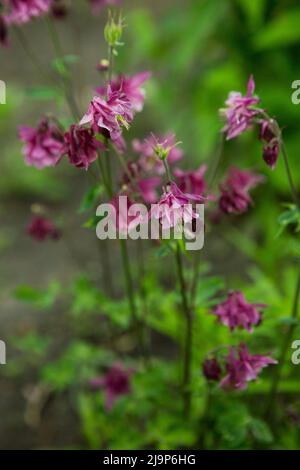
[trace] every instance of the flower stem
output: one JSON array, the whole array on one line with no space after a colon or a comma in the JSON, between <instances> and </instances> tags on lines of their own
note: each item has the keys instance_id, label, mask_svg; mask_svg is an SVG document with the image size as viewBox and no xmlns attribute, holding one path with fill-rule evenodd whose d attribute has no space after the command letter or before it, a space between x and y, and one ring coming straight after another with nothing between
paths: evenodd
<instances>
[{"instance_id":1,"label":"flower stem","mask_svg":"<svg viewBox=\"0 0 300 470\"><path fill-rule=\"evenodd\" d=\"M282 369L285 363L287 352L290 345L295 328L298 323L294 322L289 325L286 335L284 337L279 358L279 362L277 368L276 366L271 386L268 402L266 413L268 417L273 409L274 404L277 394L282 374ZM290 318L294 320L297 318L298 313L299 309L300 291L300 269L299 269L294 296L293 304Z\"/></svg>"},{"instance_id":2,"label":"flower stem","mask_svg":"<svg viewBox=\"0 0 300 470\"><path fill-rule=\"evenodd\" d=\"M164 158L163 161L164 166L166 173L166 177L167 175L168 182L172 181L172 179L170 171L169 165L166 158Z\"/></svg>"},{"instance_id":3,"label":"flower stem","mask_svg":"<svg viewBox=\"0 0 300 470\"><path fill-rule=\"evenodd\" d=\"M183 270L183 267L180 244L177 243L176 252L176 260L178 276L179 280L181 297L182 303L182 307L185 318L186 324L186 330L184 344L184 353L183 376L183 392L184 410L186 417L189 417L191 405L191 376L192 354L192 317L188 302L187 293Z\"/></svg>"},{"instance_id":4,"label":"flower stem","mask_svg":"<svg viewBox=\"0 0 300 470\"><path fill-rule=\"evenodd\" d=\"M132 319L132 320L135 324L137 320L137 315L135 302L135 298L132 278L129 261L128 253L127 244L125 239L119 239L120 245L123 264L124 274L126 286L127 295L131 313Z\"/></svg>"}]
</instances>

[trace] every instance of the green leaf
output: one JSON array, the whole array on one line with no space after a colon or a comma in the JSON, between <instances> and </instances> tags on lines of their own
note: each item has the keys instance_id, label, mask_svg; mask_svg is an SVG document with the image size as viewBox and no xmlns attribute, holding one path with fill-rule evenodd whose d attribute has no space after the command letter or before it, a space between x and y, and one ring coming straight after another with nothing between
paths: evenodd
<instances>
[{"instance_id":1,"label":"green leaf","mask_svg":"<svg viewBox=\"0 0 300 470\"><path fill-rule=\"evenodd\" d=\"M42 87L33 87L25 89L25 94L30 98L36 100L48 101L61 98L61 94L59 89L58 88L50 87L44 87L40 86Z\"/></svg>"},{"instance_id":2,"label":"green leaf","mask_svg":"<svg viewBox=\"0 0 300 470\"><path fill-rule=\"evenodd\" d=\"M273 440L273 436L270 429L266 423L260 419L252 418L249 423L249 428L255 439L260 442L267 443L271 443Z\"/></svg>"},{"instance_id":3,"label":"green leaf","mask_svg":"<svg viewBox=\"0 0 300 470\"><path fill-rule=\"evenodd\" d=\"M276 46L283 47L290 44L297 43L300 39L300 31L299 27L300 19L300 8L292 9L275 17L269 24L263 26L263 29L255 35L254 43L259 50L276 48Z\"/></svg>"},{"instance_id":4,"label":"green leaf","mask_svg":"<svg viewBox=\"0 0 300 470\"><path fill-rule=\"evenodd\" d=\"M52 306L56 300L60 291L60 284L54 280L53 282L49 284L48 289L44 290L35 289L35 288L28 285L21 285L16 288L13 294L16 299L21 301L30 303L34 305L38 308L44 309L48 308Z\"/></svg>"}]
</instances>

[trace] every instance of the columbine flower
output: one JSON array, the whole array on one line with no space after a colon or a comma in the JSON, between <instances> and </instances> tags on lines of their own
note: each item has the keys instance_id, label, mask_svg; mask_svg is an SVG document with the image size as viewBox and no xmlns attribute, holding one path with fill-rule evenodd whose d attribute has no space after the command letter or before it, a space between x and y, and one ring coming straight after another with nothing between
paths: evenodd
<instances>
[{"instance_id":1,"label":"columbine flower","mask_svg":"<svg viewBox=\"0 0 300 470\"><path fill-rule=\"evenodd\" d=\"M240 214L245 212L252 201L252 200L249 194L249 190L255 187L265 180L261 175L257 175L251 172L232 167L229 171L227 178L224 183L220 185L221 193L219 201L219 207L221 211L228 214L231 213Z\"/></svg>"},{"instance_id":2,"label":"columbine flower","mask_svg":"<svg viewBox=\"0 0 300 470\"><path fill-rule=\"evenodd\" d=\"M150 78L151 73L146 71L137 74L130 77L121 76L117 79L111 82L111 88L112 92L118 91L120 90L124 93L131 104L133 110L137 112L142 111L144 103L145 97L145 90L141 87L144 83L144 82ZM102 96L105 96L106 91L106 87L100 87L95 90Z\"/></svg>"},{"instance_id":3,"label":"columbine flower","mask_svg":"<svg viewBox=\"0 0 300 470\"><path fill-rule=\"evenodd\" d=\"M203 362L202 369L203 374L207 380L214 381L218 381L220 378L222 371L221 367L219 363L216 358L208 358Z\"/></svg>"},{"instance_id":4,"label":"columbine flower","mask_svg":"<svg viewBox=\"0 0 300 470\"><path fill-rule=\"evenodd\" d=\"M91 380L90 385L95 389L104 389L106 396L105 407L107 411L111 410L116 400L123 395L129 394L131 390L130 383L130 378L133 373L133 369L125 369L122 364L115 363L117 364L112 365L105 375Z\"/></svg>"},{"instance_id":5,"label":"columbine flower","mask_svg":"<svg viewBox=\"0 0 300 470\"><path fill-rule=\"evenodd\" d=\"M168 229L172 227L176 227L183 223L189 223L200 216L193 209L192 202L196 202L203 203L205 199L204 197L185 193L182 192L174 182L170 182L165 189L163 194L157 204L151 208L150 217L159 220L163 229Z\"/></svg>"},{"instance_id":6,"label":"columbine flower","mask_svg":"<svg viewBox=\"0 0 300 470\"><path fill-rule=\"evenodd\" d=\"M5 19L8 24L22 24L27 22L31 20L32 18L41 16L49 12L53 0L2 0L4 5Z\"/></svg>"},{"instance_id":7,"label":"columbine flower","mask_svg":"<svg viewBox=\"0 0 300 470\"><path fill-rule=\"evenodd\" d=\"M207 167L205 164L200 166L197 170L193 171L184 171L178 168L174 169L173 172L177 180L178 187L184 192L189 192L195 194L201 195L205 192L206 186L204 178L204 175L207 169Z\"/></svg>"},{"instance_id":8,"label":"columbine flower","mask_svg":"<svg viewBox=\"0 0 300 470\"><path fill-rule=\"evenodd\" d=\"M220 115L226 119L226 123L222 130L226 135L227 140L234 138L248 129L252 125L254 117L262 111L258 108L256 106L260 101L258 97L253 95L255 87L253 76L251 75L248 82L246 97L239 92L231 92L226 102L227 107L220 110Z\"/></svg>"},{"instance_id":9,"label":"columbine flower","mask_svg":"<svg viewBox=\"0 0 300 470\"><path fill-rule=\"evenodd\" d=\"M212 313L218 317L220 322L227 326L232 330L239 327L244 328L251 332L253 326L258 325L261 321L261 311L259 310L267 306L265 304L255 303L252 304L247 302L243 294L239 291L229 292L226 300L215 307Z\"/></svg>"},{"instance_id":10,"label":"columbine flower","mask_svg":"<svg viewBox=\"0 0 300 470\"><path fill-rule=\"evenodd\" d=\"M72 125L69 130L69 131L65 133L64 139L65 143L65 150L68 155L71 164L79 168L83 168L87 169L91 163L97 159L99 149L100 150L106 150L105 146L99 141L95 138L93 130L81 127L76 125Z\"/></svg>"},{"instance_id":11,"label":"columbine flower","mask_svg":"<svg viewBox=\"0 0 300 470\"><path fill-rule=\"evenodd\" d=\"M102 98L99 96L95 96L91 102L88 111L81 120L80 125L89 124L95 132L97 132L109 137L119 150L123 150L124 144L122 137L122 128L124 127L128 129L133 117L133 113L131 105L125 94L121 90L113 91L110 86L108 86L107 93L107 99Z\"/></svg>"},{"instance_id":12,"label":"columbine flower","mask_svg":"<svg viewBox=\"0 0 300 470\"><path fill-rule=\"evenodd\" d=\"M160 175L164 174L165 171L163 163L159 157L156 150L157 148L161 148L162 151L166 153L165 157L169 163L167 164L172 164L181 159L183 155L183 151L176 146L176 140L174 134L168 134L162 137L157 137L152 134L148 138L143 141L136 139L132 141L133 150L140 155L139 164L143 170L147 172L153 170Z\"/></svg>"},{"instance_id":13,"label":"columbine flower","mask_svg":"<svg viewBox=\"0 0 300 470\"><path fill-rule=\"evenodd\" d=\"M251 355L248 350L245 344L240 344L237 350L231 347L228 355L226 359L226 366L227 374L221 381L220 386L225 389L245 389L248 382L256 379L261 370L271 364L277 364L277 361L268 356L260 355Z\"/></svg>"},{"instance_id":14,"label":"columbine flower","mask_svg":"<svg viewBox=\"0 0 300 470\"><path fill-rule=\"evenodd\" d=\"M58 228L54 224L52 221L41 216L35 216L28 225L26 230L29 235L34 239L38 241L43 241L48 238L56 240L60 237L60 232Z\"/></svg>"},{"instance_id":15,"label":"columbine flower","mask_svg":"<svg viewBox=\"0 0 300 470\"><path fill-rule=\"evenodd\" d=\"M116 228L119 233L126 234L132 229L138 226L142 222L142 218L140 214L136 215L130 215L129 212L130 208L134 203L125 193L121 194L114 196L110 203L110 204L114 206L116 213L116 219L113 218L112 221L116 226Z\"/></svg>"},{"instance_id":16,"label":"columbine flower","mask_svg":"<svg viewBox=\"0 0 300 470\"><path fill-rule=\"evenodd\" d=\"M48 118L43 118L36 128L25 126L21 126L19 129L19 139L25 143L23 151L26 164L41 169L45 167L54 166L59 162L64 152L64 141L63 134L57 123Z\"/></svg>"},{"instance_id":17,"label":"columbine flower","mask_svg":"<svg viewBox=\"0 0 300 470\"><path fill-rule=\"evenodd\" d=\"M276 121L272 119L268 120L267 119L263 119L260 124L260 134L259 136L261 141L264 142L263 153L263 158L267 165L274 169L279 155L280 145L280 130L278 125Z\"/></svg>"}]
</instances>

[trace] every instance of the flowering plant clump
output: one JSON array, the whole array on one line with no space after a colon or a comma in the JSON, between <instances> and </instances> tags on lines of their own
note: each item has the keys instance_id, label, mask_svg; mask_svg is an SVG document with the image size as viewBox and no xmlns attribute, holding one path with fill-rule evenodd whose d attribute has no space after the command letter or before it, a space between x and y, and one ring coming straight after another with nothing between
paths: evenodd
<instances>
[{"instance_id":1,"label":"flowering plant clump","mask_svg":"<svg viewBox=\"0 0 300 470\"><path fill-rule=\"evenodd\" d=\"M107 56L100 58L96 67L103 82L90 86L90 95L79 95L71 68L74 57L64 56L54 22L56 18L63 19L69 7L50 0L7 1L0 16L0 41L7 44L7 27L13 24L20 25L40 16L46 16L56 56L54 60L58 110L39 119L36 126L21 125L18 132L26 165L53 172L67 168L68 174L76 174L76 188L71 188L72 200L85 189L77 215L82 217L89 212L89 219L81 222L84 228L94 230L88 242L75 237L67 217L61 216L62 231L50 218L37 214L32 218L25 231L35 241L56 240L64 246L78 268L78 276L70 288L60 292L55 283L47 294L34 295L24 292L38 305L47 306L56 296L65 295L70 327L67 349L59 360L44 364L41 376L51 393L58 394L69 388L85 438L91 448L123 446L141 448L170 446L175 449L209 447L211 441L218 443L220 430L231 426L227 403L243 400L248 404L243 445L250 446L253 430L247 427L258 421L264 430L271 423L267 410L251 410L250 395L268 393L267 401L275 406L280 387L281 373L289 344L285 342L280 352L264 328L269 321L274 321L271 298L274 294L265 283L254 293L248 275L245 281L236 276L226 281L208 271L223 272L215 255L216 268L207 265L202 254L188 249L186 240L198 231L198 222L207 236L207 247L216 255L223 226L214 224L214 215L221 215L226 224L251 232L254 224L247 226L247 212L254 212L260 203L259 193L269 182L256 168L261 158L249 169L223 158L223 145L240 137L244 133L256 129L256 138L262 147L263 168L270 173L266 165L274 170L280 154L284 160L293 199L288 215L300 223L298 196L290 169L281 129L275 118L269 116L255 92L254 76L249 76L246 94L231 91L220 114L225 125L220 124L222 145L220 153L204 161L199 157L197 163L190 165L184 142L179 142L174 132L156 121L156 133L148 129L138 132L138 121L143 115L148 83L155 76L154 72L119 70L118 51L123 46L124 18L116 9L109 10L103 34ZM104 14L104 6L118 7L120 0L89 0L92 11ZM300 290L298 282L295 296L292 318L287 321L287 340L291 339L296 319ZM149 221L155 221L160 233L149 241L142 228ZM91 259L85 262L73 252L75 242L91 252ZM174 353L168 354L161 345L173 344ZM161 444L161 433L174 439ZM198 211L199 206L209 215L205 221ZM135 232L134 242L128 240L129 231ZM99 224L106 229L98 236ZM75 227L82 225L76 215ZM115 428L120 440L115 441ZM245 248L251 250L250 241ZM269 345L264 349L264 339Z\"/></svg>"}]
</instances>

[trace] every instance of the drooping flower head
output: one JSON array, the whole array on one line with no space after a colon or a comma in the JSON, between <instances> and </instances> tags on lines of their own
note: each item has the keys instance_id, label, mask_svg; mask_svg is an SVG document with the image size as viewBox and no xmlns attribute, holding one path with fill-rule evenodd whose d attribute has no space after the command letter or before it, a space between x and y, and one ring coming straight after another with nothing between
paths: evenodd
<instances>
[{"instance_id":1,"label":"drooping flower head","mask_svg":"<svg viewBox=\"0 0 300 470\"><path fill-rule=\"evenodd\" d=\"M227 214L233 213L234 214L240 214L246 212L249 206L252 202L249 191L265 180L261 175L257 175L249 171L239 169L235 167L231 167L228 172L228 175L224 183L220 184L221 194L219 200L219 207L221 211Z\"/></svg>"},{"instance_id":2,"label":"drooping flower head","mask_svg":"<svg viewBox=\"0 0 300 470\"><path fill-rule=\"evenodd\" d=\"M143 141L136 139L133 140L132 145L135 152L140 155L139 160L139 164L143 170L147 172L152 171L160 175L164 174L165 171L163 163L157 153L156 149L160 147L166 154L166 158L169 164L171 165L179 160L183 157L183 152L176 144L176 136L170 133L161 137L156 137L153 133Z\"/></svg>"},{"instance_id":3,"label":"drooping flower head","mask_svg":"<svg viewBox=\"0 0 300 470\"><path fill-rule=\"evenodd\" d=\"M26 164L30 166L34 166L39 169L46 167L55 166L60 160L64 152L64 139L62 130L58 124L53 120L46 117L40 121L36 128L25 126L21 126L19 129L19 139L26 144L23 149Z\"/></svg>"},{"instance_id":4,"label":"drooping flower head","mask_svg":"<svg viewBox=\"0 0 300 470\"><path fill-rule=\"evenodd\" d=\"M257 108L257 105L260 101L258 97L253 95L255 87L253 76L251 75L248 82L246 97L239 92L230 92L228 99L225 103L227 107L220 110L220 114L226 121L226 123L222 130L226 135L226 140L232 139L243 133L245 131L253 125L253 118L261 112L261 109Z\"/></svg>"},{"instance_id":5,"label":"drooping flower head","mask_svg":"<svg viewBox=\"0 0 300 470\"><path fill-rule=\"evenodd\" d=\"M212 358L208 358L203 362L202 367L202 371L205 378L210 381L218 381L220 378L222 371L221 367L217 359L213 357Z\"/></svg>"},{"instance_id":6,"label":"drooping flower head","mask_svg":"<svg viewBox=\"0 0 300 470\"><path fill-rule=\"evenodd\" d=\"M168 229L173 227L177 227L183 223L191 223L193 219L197 219L199 216L193 208L192 203L194 202L203 203L207 199L202 196L185 193L182 192L174 182L170 182L166 187L158 203L151 208L150 217L159 221L163 229Z\"/></svg>"},{"instance_id":7,"label":"drooping flower head","mask_svg":"<svg viewBox=\"0 0 300 470\"><path fill-rule=\"evenodd\" d=\"M64 138L65 146L65 150L68 156L70 163L75 166L79 168L83 168L88 169L89 165L97 159L99 149L100 150L104 150L106 149L103 143L102 143L95 138L94 131L90 129L75 125L71 125L69 131L65 133Z\"/></svg>"},{"instance_id":8,"label":"drooping flower head","mask_svg":"<svg viewBox=\"0 0 300 470\"><path fill-rule=\"evenodd\" d=\"M204 175L207 169L207 165L203 164L197 170L191 171L184 171L178 168L174 169L173 172L176 178L178 186L181 191L190 193L198 195L203 195L206 188L206 184L204 179Z\"/></svg>"},{"instance_id":9,"label":"drooping flower head","mask_svg":"<svg viewBox=\"0 0 300 470\"><path fill-rule=\"evenodd\" d=\"M33 18L41 16L49 12L51 6L54 0L2 0L4 8L4 17L7 24L21 24L25 23L29 21Z\"/></svg>"},{"instance_id":10,"label":"drooping flower head","mask_svg":"<svg viewBox=\"0 0 300 470\"><path fill-rule=\"evenodd\" d=\"M49 238L55 240L59 239L60 235L60 231L51 220L46 218L42 216L34 216L28 225L26 231L34 240L39 241L43 241Z\"/></svg>"},{"instance_id":11,"label":"drooping flower head","mask_svg":"<svg viewBox=\"0 0 300 470\"><path fill-rule=\"evenodd\" d=\"M126 96L128 100L131 104L132 109L136 112L142 111L144 103L145 97L145 92L142 86L145 81L149 79L151 75L150 72L145 71L132 76L131 77L121 76L117 79L111 81L111 88L112 92L119 91L123 92ZM98 87L96 90L99 95L103 97L106 93L106 87Z\"/></svg>"},{"instance_id":12,"label":"drooping flower head","mask_svg":"<svg viewBox=\"0 0 300 470\"><path fill-rule=\"evenodd\" d=\"M90 383L91 387L95 389L104 389L106 395L105 406L107 411L111 410L116 400L122 396L129 394L131 390L130 383L130 379L133 373L133 369L125 369L122 364L117 363L112 365L105 375L91 380Z\"/></svg>"},{"instance_id":13,"label":"drooping flower head","mask_svg":"<svg viewBox=\"0 0 300 470\"><path fill-rule=\"evenodd\" d=\"M242 390L246 388L249 381L252 381L256 379L261 370L271 364L277 364L277 361L269 356L261 355L251 355L248 350L246 345L241 343L237 349L231 347L228 355L226 358L226 368L227 374L221 381L220 386L224 389L237 389Z\"/></svg>"},{"instance_id":14,"label":"drooping flower head","mask_svg":"<svg viewBox=\"0 0 300 470\"><path fill-rule=\"evenodd\" d=\"M249 331L252 331L253 327L257 325L261 322L261 309L267 306L265 304L255 303L252 304L247 302L242 292L234 291L229 293L226 300L218 305L213 309L212 313L217 316L220 322L229 327L232 331L236 328L243 328Z\"/></svg>"}]
</instances>

